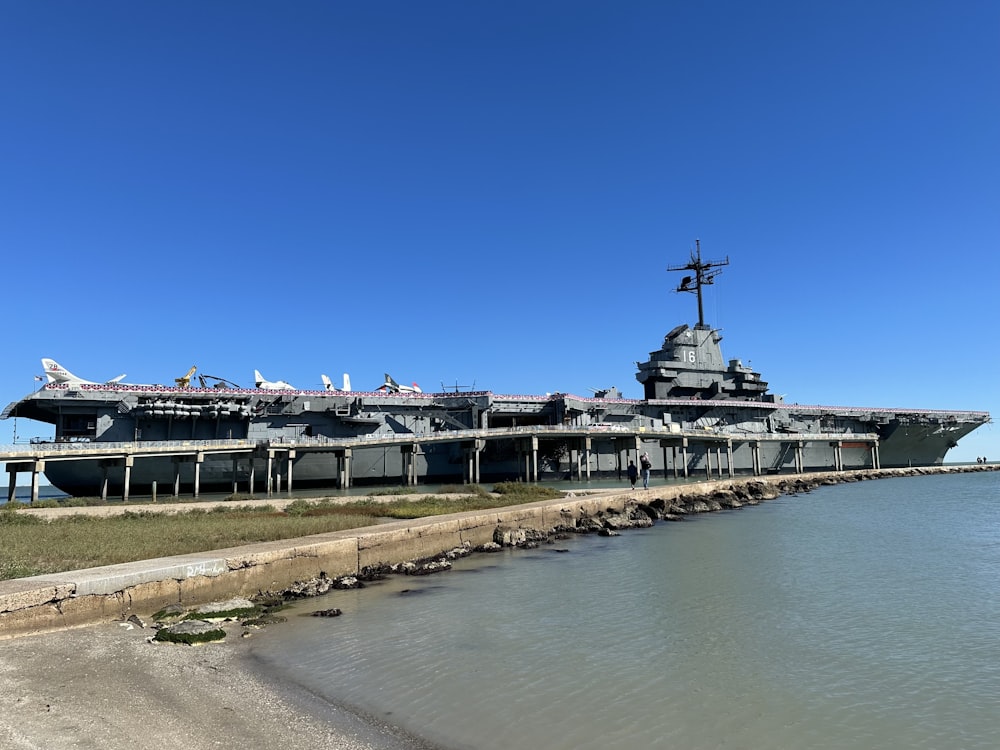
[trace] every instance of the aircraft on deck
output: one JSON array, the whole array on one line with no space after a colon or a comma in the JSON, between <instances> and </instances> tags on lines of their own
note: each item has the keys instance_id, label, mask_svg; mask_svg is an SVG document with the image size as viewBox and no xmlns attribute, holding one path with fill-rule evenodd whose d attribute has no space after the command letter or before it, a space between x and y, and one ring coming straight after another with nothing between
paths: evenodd
<instances>
[{"instance_id":1,"label":"aircraft on deck","mask_svg":"<svg viewBox=\"0 0 1000 750\"><path fill-rule=\"evenodd\" d=\"M326 374L322 374L321 377L325 390L330 391L338 391L347 392L351 391L351 385L350 378L348 373L343 373L343 385L340 389L334 385L331 380Z\"/></svg>"},{"instance_id":2,"label":"aircraft on deck","mask_svg":"<svg viewBox=\"0 0 1000 750\"><path fill-rule=\"evenodd\" d=\"M219 390L229 388L239 390L242 386L220 377L208 375L199 375L197 377L202 389L210 388Z\"/></svg>"},{"instance_id":3,"label":"aircraft on deck","mask_svg":"<svg viewBox=\"0 0 1000 750\"><path fill-rule=\"evenodd\" d=\"M388 373L385 373L385 382L375 390L380 391L398 393L402 392L407 393L422 393L422 390L417 383L413 382L412 386L401 385L394 380Z\"/></svg>"},{"instance_id":4,"label":"aircraft on deck","mask_svg":"<svg viewBox=\"0 0 1000 750\"><path fill-rule=\"evenodd\" d=\"M256 388L263 390L296 390L294 386L284 381L269 381L265 380L259 371L255 370L254 372Z\"/></svg>"},{"instance_id":5,"label":"aircraft on deck","mask_svg":"<svg viewBox=\"0 0 1000 750\"><path fill-rule=\"evenodd\" d=\"M125 378L125 373L103 383L81 379L64 368L55 361L48 358L42 358L41 361L46 375L48 383L66 383L70 384L111 385L116 384Z\"/></svg>"}]
</instances>

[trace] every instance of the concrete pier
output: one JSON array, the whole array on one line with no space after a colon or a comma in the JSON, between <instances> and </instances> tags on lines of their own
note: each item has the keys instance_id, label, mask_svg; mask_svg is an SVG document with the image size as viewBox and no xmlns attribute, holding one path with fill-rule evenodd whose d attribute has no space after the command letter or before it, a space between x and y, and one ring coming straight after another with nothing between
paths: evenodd
<instances>
[{"instance_id":1,"label":"concrete pier","mask_svg":"<svg viewBox=\"0 0 1000 750\"><path fill-rule=\"evenodd\" d=\"M253 475L255 460L260 460L265 474L265 489L268 496L280 491L281 477L287 493L294 491L296 461L324 455L329 462L328 479L344 490L352 485L352 451L374 447L400 453L402 485L412 486L428 480L423 471L425 448L432 445L452 445L466 454L461 480L477 484L482 474L481 455L491 441L514 441L520 480L537 483L541 477L545 446L560 442L570 447L569 470L591 478L595 445L611 446L610 458L620 470L645 450L663 449L663 476L667 471L667 448L675 478L680 468L687 479L693 460L703 460L705 479L748 472L759 475L790 468L795 471L830 469L850 470L880 468L878 435L852 435L852 445L865 445L871 450L853 466L845 466L842 443L831 442L829 434L760 433L738 439L727 433L708 430L682 431L636 427L625 428L528 426L515 428L456 430L423 434L409 433L361 436L350 438L297 438L286 441L210 440L62 443L41 443L28 446L0 446L0 462L5 462L9 474L8 499L13 501L18 473L31 473L33 498L37 500L37 484L46 464L98 461L102 472L92 491L107 500L110 484L121 488L121 497L126 500L133 488L133 471L167 457L171 461L162 477L152 477L151 481L173 482L175 497L181 492L181 464L193 464L193 479L187 480L194 498L202 492L203 467L210 461L229 468L215 481L236 491L241 460ZM761 464L761 444L779 445L781 462L770 465ZM829 453L821 463L805 467L803 454L810 445ZM749 445L749 454L737 459L735 447ZM785 467L783 458L791 451L795 462Z\"/></svg>"}]
</instances>

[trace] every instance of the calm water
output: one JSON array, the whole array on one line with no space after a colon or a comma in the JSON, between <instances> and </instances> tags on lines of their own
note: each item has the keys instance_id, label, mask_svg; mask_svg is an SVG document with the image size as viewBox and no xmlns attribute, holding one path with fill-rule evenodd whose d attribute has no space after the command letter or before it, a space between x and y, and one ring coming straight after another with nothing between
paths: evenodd
<instances>
[{"instance_id":1,"label":"calm water","mask_svg":"<svg viewBox=\"0 0 1000 750\"><path fill-rule=\"evenodd\" d=\"M582 537L535 550L479 555L438 576L396 579L356 592L340 592L303 603L283 625L262 632L254 652L265 663L330 700L375 715L447 748L935 748L996 748L1000 734L1000 473L879 480L835 487L611 538ZM304 613L336 605L345 613L336 619L307 617Z\"/></svg>"},{"instance_id":2,"label":"calm water","mask_svg":"<svg viewBox=\"0 0 1000 750\"><path fill-rule=\"evenodd\" d=\"M39 487L38 494L39 499L59 499L68 497L65 493L50 485L44 485ZM31 486L18 486L15 489L15 499L28 504L31 500ZM0 493L0 505L7 504L7 487L5 486L2 493Z\"/></svg>"}]
</instances>

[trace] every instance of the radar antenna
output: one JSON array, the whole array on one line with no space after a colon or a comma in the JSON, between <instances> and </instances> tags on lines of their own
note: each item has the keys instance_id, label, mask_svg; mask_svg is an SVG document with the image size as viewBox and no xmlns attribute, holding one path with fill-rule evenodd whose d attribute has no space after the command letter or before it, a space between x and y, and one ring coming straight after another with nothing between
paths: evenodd
<instances>
[{"instance_id":1,"label":"radar antenna","mask_svg":"<svg viewBox=\"0 0 1000 750\"><path fill-rule=\"evenodd\" d=\"M694 271L694 276L684 276L675 291L696 293L698 302L698 327L704 327L702 291L703 286L713 284L715 279L721 272L720 267L729 264L728 255L723 261L702 261L700 253L700 240L696 240L696 250L691 252L689 264L668 266L667 271Z\"/></svg>"},{"instance_id":2,"label":"radar antenna","mask_svg":"<svg viewBox=\"0 0 1000 750\"><path fill-rule=\"evenodd\" d=\"M463 390L475 390L475 380L471 386L467 385L460 385L456 379L455 385L447 385L442 381L441 383L442 393L451 391L457 393Z\"/></svg>"}]
</instances>

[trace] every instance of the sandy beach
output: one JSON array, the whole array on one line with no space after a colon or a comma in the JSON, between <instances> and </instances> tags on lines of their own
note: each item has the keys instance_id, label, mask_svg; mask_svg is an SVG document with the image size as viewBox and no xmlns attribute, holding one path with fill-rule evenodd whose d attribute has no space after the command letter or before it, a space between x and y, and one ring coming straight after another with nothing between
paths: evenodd
<instances>
[{"instance_id":1,"label":"sandy beach","mask_svg":"<svg viewBox=\"0 0 1000 750\"><path fill-rule=\"evenodd\" d=\"M150 643L154 631L120 623L105 624L0 641L0 690L6 707L0 716L0 747L16 750L62 750L66 749L127 750L180 747L190 750L251 748L262 750L399 750L428 747L421 742L333 706L294 686L279 683L256 670L250 652L252 637L244 638L238 625L223 642L196 646Z\"/></svg>"}]
</instances>

